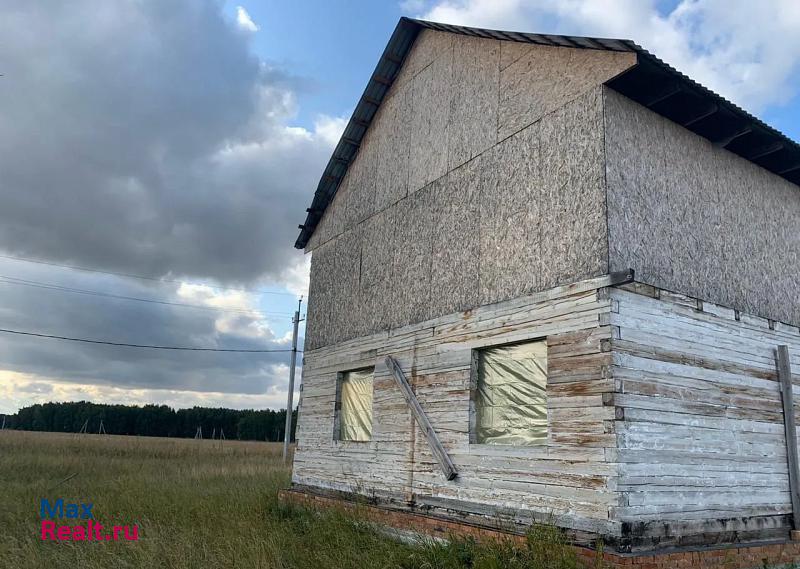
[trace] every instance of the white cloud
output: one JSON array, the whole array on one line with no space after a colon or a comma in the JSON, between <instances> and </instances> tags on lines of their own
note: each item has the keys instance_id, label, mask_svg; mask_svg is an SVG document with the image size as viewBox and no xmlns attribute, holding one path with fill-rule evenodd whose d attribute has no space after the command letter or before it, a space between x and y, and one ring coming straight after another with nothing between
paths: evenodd
<instances>
[{"instance_id":1,"label":"white cloud","mask_svg":"<svg viewBox=\"0 0 800 569\"><path fill-rule=\"evenodd\" d=\"M297 296L301 296L305 299L308 299L308 294L310 279L310 268L311 256L306 254L301 263L289 266L285 270L282 274L280 280L285 288Z\"/></svg>"},{"instance_id":2,"label":"white cloud","mask_svg":"<svg viewBox=\"0 0 800 569\"><path fill-rule=\"evenodd\" d=\"M344 130L348 122L346 118L342 117L331 117L324 115L320 115L315 122L315 132L318 137L332 147L336 145L341 137Z\"/></svg>"},{"instance_id":3,"label":"white cloud","mask_svg":"<svg viewBox=\"0 0 800 569\"><path fill-rule=\"evenodd\" d=\"M223 309L230 312L221 312L216 316L215 329L218 333L238 337L243 337L258 340L271 341L275 340L275 335L269 326L262 311L258 307L258 298L256 294L238 290L221 290L202 284L183 283L177 290L177 296L188 303L218 309Z\"/></svg>"},{"instance_id":4,"label":"white cloud","mask_svg":"<svg viewBox=\"0 0 800 569\"><path fill-rule=\"evenodd\" d=\"M273 386L262 394L243 394L208 391L204 392L175 389L133 389L99 385L62 382L57 379L10 371L0 370L0 414L13 414L20 408L38 403L76 401L86 400L95 403L140 405L151 404L163 404L176 408L190 408L194 406L223 407L238 409L278 409L286 407L286 387ZM284 378L288 376L288 367L284 365L274 365L270 372L276 377ZM298 399L297 391L293 400L296 406Z\"/></svg>"},{"instance_id":5,"label":"white cloud","mask_svg":"<svg viewBox=\"0 0 800 569\"><path fill-rule=\"evenodd\" d=\"M798 86L795 75L800 59L800 3L795 0L775 0L769 4L754 2L738 2L733 5L727 0L683 0L669 13L659 13L657 0L458 0L433 3L420 15L424 18L447 23L524 31L632 39L678 69L716 92L754 112L759 112L768 106L784 104L797 94Z\"/></svg>"},{"instance_id":6,"label":"white cloud","mask_svg":"<svg viewBox=\"0 0 800 569\"><path fill-rule=\"evenodd\" d=\"M258 25L254 22L249 14L244 7L238 5L236 10L237 16L236 18L238 27L243 30L251 33L256 32L260 29Z\"/></svg>"}]
</instances>

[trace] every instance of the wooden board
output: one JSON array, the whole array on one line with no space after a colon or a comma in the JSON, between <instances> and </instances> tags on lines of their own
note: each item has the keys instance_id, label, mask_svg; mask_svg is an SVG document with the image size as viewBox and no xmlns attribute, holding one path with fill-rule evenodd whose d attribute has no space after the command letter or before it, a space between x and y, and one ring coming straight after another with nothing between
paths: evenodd
<instances>
[{"instance_id":1,"label":"wooden board","mask_svg":"<svg viewBox=\"0 0 800 569\"><path fill-rule=\"evenodd\" d=\"M792 514L793 529L800 530L800 471L798 467L798 452L793 399L792 376L789 352L787 345L778 345L776 352L776 360L780 385L786 442L789 486L792 508Z\"/></svg>"},{"instance_id":2,"label":"wooden board","mask_svg":"<svg viewBox=\"0 0 800 569\"><path fill-rule=\"evenodd\" d=\"M678 543L704 535L705 542L728 538L734 532L766 539L782 528L788 535L787 514L792 511L786 440L782 402L774 351L781 343L800 350L800 332L795 328L776 324L723 307L650 287L627 286L610 291L614 306L611 313L613 366L609 370L615 384L614 404L625 418L615 424L618 450L616 487L622 494L623 505L615 509L612 516L631 529L640 545L655 540ZM793 389L798 389L798 379L795 375Z\"/></svg>"}]
</instances>

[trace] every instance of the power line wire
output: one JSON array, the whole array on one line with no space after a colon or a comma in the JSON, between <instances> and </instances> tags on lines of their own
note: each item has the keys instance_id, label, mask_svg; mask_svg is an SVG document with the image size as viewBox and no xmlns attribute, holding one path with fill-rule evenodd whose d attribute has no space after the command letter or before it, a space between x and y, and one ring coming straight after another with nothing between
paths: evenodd
<instances>
[{"instance_id":1,"label":"power line wire","mask_svg":"<svg viewBox=\"0 0 800 569\"><path fill-rule=\"evenodd\" d=\"M0 329L0 333L4 333L34 337L69 341L112 346L148 349L180 351L224 352L233 353L287 353L293 351L290 349L236 349L210 348L179 346L171 346L127 343L87 339L46 334L6 329Z\"/></svg>"},{"instance_id":2,"label":"power line wire","mask_svg":"<svg viewBox=\"0 0 800 569\"><path fill-rule=\"evenodd\" d=\"M115 276L139 279L156 282L175 284L181 284L192 285L193 283L177 280L139 275L135 274L102 270L72 265L63 264L23 257L0 254L0 258L43 265ZM297 295L290 293L277 292L260 289L253 289L222 287L204 284L202 286L217 290L225 290L258 294L263 294L283 296L296 297Z\"/></svg>"},{"instance_id":3,"label":"power line wire","mask_svg":"<svg viewBox=\"0 0 800 569\"><path fill-rule=\"evenodd\" d=\"M130 301L191 308L224 312L230 312L254 315L261 315L265 314L276 315L291 315L291 312L264 311L247 309L225 308L162 300L141 298L102 292L65 286L56 284L17 278L4 275L0 275L0 283L5 284L12 284L26 286L55 291Z\"/></svg>"}]
</instances>

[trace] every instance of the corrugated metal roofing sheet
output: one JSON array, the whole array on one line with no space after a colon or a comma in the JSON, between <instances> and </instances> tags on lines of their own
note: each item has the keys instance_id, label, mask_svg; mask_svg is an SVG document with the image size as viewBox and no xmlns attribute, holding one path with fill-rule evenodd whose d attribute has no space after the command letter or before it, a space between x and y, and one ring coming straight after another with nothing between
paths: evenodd
<instances>
[{"instance_id":1,"label":"corrugated metal roofing sheet","mask_svg":"<svg viewBox=\"0 0 800 569\"><path fill-rule=\"evenodd\" d=\"M689 78L630 40L526 33L466 27L406 18L401 18L390 39L319 182L295 247L304 248L334 195L350 164L355 158L361 141L419 32L424 28L471 36L552 46L632 52L637 53L637 64L606 84L613 89L692 131L795 184L800 185L800 145L739 107Z\"/></svg>"}]
</instances>

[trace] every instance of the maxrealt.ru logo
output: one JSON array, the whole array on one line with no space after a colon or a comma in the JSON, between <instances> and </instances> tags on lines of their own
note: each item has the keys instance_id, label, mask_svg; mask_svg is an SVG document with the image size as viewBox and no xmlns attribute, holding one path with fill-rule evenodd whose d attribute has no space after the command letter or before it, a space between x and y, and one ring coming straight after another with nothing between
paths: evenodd
<instances>
[{"instance_id":1,"label":"maxrealt.ru logo","mask_svg":"<svg viewBox=\"0 0 800 569\"><path fill-rule=\"evenodd\" d=\"M64 498L59 498L52 503L46 498L41 500L40 506L41 528L41 540L46 541L116 541L123 539L130 541L138 541L138 525L128 526L111 526L110 533L104 533L104 526L94 520L93 503L65 503ZM56 523L55 519L80 520L86 521L84 525L63 525Z\"/></svg>"}]
</instances>

